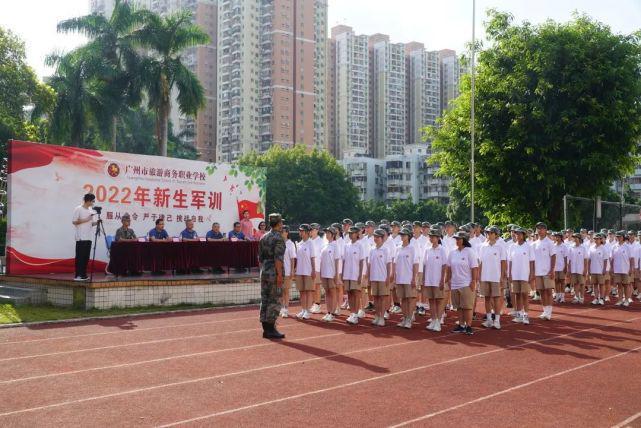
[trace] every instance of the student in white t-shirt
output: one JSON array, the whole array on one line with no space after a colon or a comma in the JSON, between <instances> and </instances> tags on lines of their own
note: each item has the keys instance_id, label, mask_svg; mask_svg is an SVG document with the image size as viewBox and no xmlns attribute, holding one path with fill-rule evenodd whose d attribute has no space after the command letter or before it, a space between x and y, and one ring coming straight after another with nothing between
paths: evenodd
<instances>
[{"instance_id":1,"label":"student in white t-shirt","mask_svg":"<svg viewBox=\"0 0 641 428\"><path fill-rule=\"evenodd\" d=\"M553 239L555 243L556 258L555 261L555 301L558 303L562 303L566 300L564 296L565 292L564 290L567 274L567 257L569 249L565 244L563 240L563 232L555 232L553 235Z\"/></svg>"},{"instance_id":2,"label":"student in white t-shirt","mask_svg":"<svg viewBox=\"0 0 641 428\"><path fill-rule=\"evenodd\" d=\"M327 244L321 249L320 261L321 259L320 268L321 285L325 291L327 311L326 315L321 319L326 322L330 322L334 320L334 313L338 305L337 284L341 282L339 268L340 252L337 243L335 239L338 231L332 227L324 229Z\"/></svg>"},{"instance_id":3,"label":"student in white t-shirt","mask_svg":"<svg viewBox=\"0 0 641 428\"><path fill-rule=\"evenodd\" d=\"M285 318L289 317L288 306L290 299L290 292L293 280L293 276L295 271L296 253L296 245L289 238L289 234L290 230L288 226L283 226L281 234L285 242L286 248L283 260L284 276L284 284L282 296L282 305L280 313L281 317Z\"/></svg>"},{"instance_id":4,"label":"student in white t-shirt","mask_svg":"<svg viewBox=\"0 0 641 428\"><path fill-rule=\"evenodd\" d=\"M591 283L594 288L594 298L591 304L598 305L604 305L605 281L605 276L607 267L608 253L603 243L606 237L600 233L597 233L594 237L595 245L589 248L589 265L588 267L591 279Z\"/></svg>"},{"instance_id":5,"label":"student in white t-shirt","mask_svg":"<svg viewBox=\"0 0 641 428\"><path fill-rule=\"evenodd\" d=\"M368 283L371 295L374 300L375 312L375 316L372 324L376 326L385 326L386 297L390 294L390 283L392 260L388 250L384 245L384 241L386 237L385 231L381 229L376 229L373 234L375 247L369 252Z\"/></svg>"},{"instance_id":6,"label":"student in white t-shirt","mask_svg":"<svg viewBox=\"0 0 641 428\"><path fill-rule=\"evenodd\" d=\"M348 293L349 302L349 306L351 313L346 321L351 324L358 324L358 313L360 309L361 301L361 278L363 270L365 257L362 244L358 241L359 237L360 229L354 226L349 229L348 234L350 241L344 248L343 260L342 279L345 289Z\"/></svg>"},{"instance_id":7,"label":"student in white t-shirt","mask_svg":"<svg viewBox=\"0 0 641 428\"><path fill-rule=\"evenodd\" d=\"M588 249L583 244L583 240L580 234L573 234L574 246L570 247L568 259L568 270L570 274L571 285L574 289L575 295L571 303L584 303L584 290L586 277L588 273L588 257L589 259Z\"/></svg>"},{"instance_id":8,"label":"student in white t-shirt","mask_svg":"<svg viewBox=\"0 0 641 428\"><path fill-rule=\"evenodd\" d=\"M427 325L426 329L438 332L441 331L441 322L444 306L444 290L447 261L446 251L441 242L441 232L439 228L431 228L428 234L430 242L424 252L423 261L423 286L421 290L424 300L428 302L431 310L431 322Z\"/></svg>"},{"instance_id":9,"label":"student in white t-shirt","mask_svg":"<svg viewBox=\"0 0 641 428\"><path fill-rule=\"evenodd\" d=\"M75 227L75 281L85 281L89 279L87 275L87 267L90 256L92 242L94 235L94 231L93 227L97 224L93 217L96 213L92 208L96 197L91 193L86 193L83 198L83 203L75 208L72 217L72 223Z\"/></svg>"},{"instance_id":10,"label":"student in white t-shirt","mask_svg":"<svg viewBox=\"0 0 641 428\"><path fill-rule=\"evenodd\" d=\"M547 238L547 225L542 222L536 223L536 230L537 238L533 243L535 258L535 286L537 291L540 295L543 311L539 318L545 320L551 320L552 316L552 292L555 285L554 281L555 275L556 253L556 247L551 239Z\"/></svg>"},{"instance_id":11,"label":"student in white t-shirt","mask_svg":"<svg viewBox=\"0 0 641 428\"><path fill-rule=\"evenodd\" d=\"M397 253L394 265L394 284L395 282L398 297L401 301L402 312L404 316L397 326L401 327L411 329L414 315L414 310L417 290L416 289L416 280L418 273L418 258L415 252L415 247L410 245L410 240L413 233L408 229L402 229L400 233L402 241L402 243Z\"/></svg>"},{"instance_id":12,"label":"student in white t-shirt","mask_svg":"<svg viewBox=\"0 0 641 428\"><path fill-rule=\"evenodd\" d=\"M297 250L296 277L296 283L300 296L302 310L297 314L297 318L302 319L309 319L311 316L310 308L313 303L314 287L316 275L315 266L316 255L314 246L310 238L311 227L307 224L302 224L298 227L301 238L301 242L299 242Z\"/></svg>"},{"instance_id":13,"label":"student in white t-shirt","mask_svg":"<svg viewBox=\"0 0 641 428\"><path fill-rule=\"evenodd\" d=\"M502 286L506 277L507 263L507 256L505 247L498 243L499 235L499 229L495 226L489 226L486 230L487 240L478 247L478 254L480 262L480 281L481 293L485 299L486 320L482 325L487 328L492 327L496 329L501 329L500 320L502 308L502 297L503 293ZM494 312L494 320L492 317L492 309Z\"/></svg>"},{"instance_id":14,"label":"student in white t-shirt","mask_svg":"<svg viewBox=\"0 0 641 428\"><path fill-rule=\"evenodd\" d=\"M633 272L634 259L629 246L625 241L625 234L622 230L615 234L617 242L612 248L611 261L611 274L613 286L617 287L619 292L619 299L615 306L629 306L628 295L631 296L631 292L630 277ZM628 287L630 290L628 294Z\"/></svg>"},{"instance_id":15,"label":"student in white t-shirt","mask_svg":"<svg viewBox=\"0 0 641 428\"><path fill-rule=\"evenodd\" d=\"M350 243L349 232L350 227L353 225L353 220L347 218L342 221L342 242L340 246L341 254L340 268L342 273L344 251L346 246ZM342 281L338 288L337 293L339 300L342 296L343 300L342 303L335 313L335 315L339 315L341 309L348 309L348 303L347 292L344 287Z\"/></svg>"},{"instance_id":16,"label":"student in white t-shirt","mask_svg":"<svg viewBox=\"0 0 641 428\"><path fill-rule=\"evenodd\" d=\"M450 282L452 297L452 303L457 308L459 320L459 324L452 332L473 335L472 320L479 272L477 255L471 247L469 240L469 233L460 230L455 236L457 248L448 254L447 271L447 276Z\"/></svg>"},{"instance_id":17,"label":"student in white t-shirt","mask_svg":"<svg viewBox=\"0 0 641 428\"><path fill-rule=\"evenodd\" d=\"M522 228L516 228L515 233L516 241L510 246L508 256L508 278L511 285L511 290L515 297L516 307L515 317L512 321L518 323L529 324L529 317L528 313L529 307L529 301L530 285L534 280L534 267L535 255L532 246L525 242L526 231Z\"/></svg>"},{"instance_id":18,"label":"student in white t-shirt","mask_svg":"<svg viewBox=\"0 0 641 428\"><path fill-rule=\"evenodd\" d=\"M320 253L325 244L324 239L318 235L321 227L318 223L313 223L309 225L311 229L310 234L310 240L313 244L316 257L315 262L314 292L312 298L313 303L309 310L312 314L321 313L321 293L320 289L321 287L320 264Z\"/></svg>"}]
</instances>

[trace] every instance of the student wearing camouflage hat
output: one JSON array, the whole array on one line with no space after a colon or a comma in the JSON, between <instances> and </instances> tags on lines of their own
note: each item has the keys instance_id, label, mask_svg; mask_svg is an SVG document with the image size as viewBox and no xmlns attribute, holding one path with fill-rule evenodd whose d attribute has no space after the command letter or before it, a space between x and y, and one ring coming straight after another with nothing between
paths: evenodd
<instances>
[{"instance_id":1,"label":"student wearing camouflage hat","mask_svg":"<svg viewBox=\"0 0 641 428\"><path fill-rule=\"evenodd\" d=\"M532 247L525 242L526 230L522 228L518 228L514 232L516 240L509 248L508 257L508 277L515 299L516 312L513 322L525 324L529 324L529 301L530 285L534 280L534 267L535 255Z\"/></svg>"},{"instance_id":2,"label":"student wearing camouflage hat","mask_svg":"<svg viewBox=\"0 0 641 428\"><path fill-rule=\"evenodd\" d=\"M445 249L441 244L441 233L439 228L431 228L429 234L430 242L424 252L423 261L424 267L423 286L421 290L424 300L428 302L431 309L431 321L426 328L437 332L441 331L441 318L443 313L444 305L443 301L446 270L447 266L447 257Z\"/></svg>"},{"instance_id":3,"label":"student wearing camouflage hat","mask_svg":"<svg viewBox=\"0 0 641 428\"><path fill-rule=\"evenodd\" d=\"M555 243L556 258L555 263L555 301L558 303L564 303L565 301L564 291L565 281L567 274L567 258L569 249L563 242L563 232L553 232L553 239Z\"/></svg>"},{"instance_id":4,"label":"student wearing camouflage hat","mask_svg":"<svg viewBox=\"0 0 641 428\"><path fill-rule=\"evenodd\" d=\"M295 269L296 255L296 246L289 236L290 229L287 225L283 226L281 234L285 242L286 248L283 261L284 279L284 284L282 298L282 307L279 315L283 318L287 318L289 316L288 307L290 299L290 291L292 286Z\"/></svg>"},{"instance_id":5,"label":"student wearing camouflage hat","mask_svg":"<svg viewBox=\"0 0 641 428\"><path fill-rule=\"evenodd\" d=\"M384 241L386 234L383 229L375 229L374 236L375 247L370 251L369 258L369 265L367 271L369 289L374 300L375 312L375 317L371 324L382 327L385 326L385 309L386 297L389 296L390 291L389 287L391 274L392 258L388 251L384 246Z\"/></svg>"},{"instance_id":6,"label":"student wearing camouflage hat","mask_svg":"<svg viewBox=\"0 0 641 428\"><path fill-rule=\"evenodd\" d=\"M349 302L349 306L351 313L346 322L352 324L358 324L359 319L358 314L360 309L361 295L361 280L364 264L365 257L363 247L358 241L359 237L360 229L354 226L348 230L350 241L345 247L343 255L342 270L342 279L345 289L348 293Z\"/></svg>"},{"instance_id":7,"label":"student wearing camouflage hat","mask_svg":"<svg viewBox=\"0 0 641 428\"><path fill-rule=\"evenodd\" d=\"M302 310L297 314L297 318L306 320L311 317L311 313L309 309L313 303L314 284L316 275L315 266L315 261L317 257L314 246L310 239L310 234L311 228L309 224L300 224L299 229L301 240L298 245L297 253L296 274L296 283L300 296Z\"/></svg>"},{"instance_id":8,"label":"student wearing camouflage hat","mask_svg":"<svg viewBox=\"0 0 641 428\"><path fill-rule=\"evenodd\" d=\"M571 303L578 304L584 304L584 291L585 281L588 271L588 262L589 256L587 248L583 244L583 240L580 234L573 234L573 237L575 245L571 247L568 259L568 270L570 274L571 285L574 289L575 295Z\"/></svg>"},{"instance_id":9,"label":"student wearing camouflage hat","mask_svg":"<svg viewBox=\"0 0 641 428\"><path fill-rule=\"evenodd\" d=\"M631 287L629 283L630 274L633 272L634 263L634 259L629 247L625 242L625 231L620 231L615 234L617 242L612 248L611 263L611 276L613 285L618 288L619 299L615 306L629 306L628 295L628 289L630 288L629 294L631 297Z\"/></svg>"},{"instance_id":10,"label":"student wearing camouflage hat","mask_svg":"<svg viewBox=\"0 0 641 428\"><path fill-rule=\"evenodd\" d=\"M334 320L334 313L338 304L337 285L340 281L339 265L340 255L337 243L335 239L339 231L331 227L324 229L327 242L321 251L320 258L320 269L321 285L325 291L327 311L326 315L322 319L322 321L331 322Z\"/></svg>"},{"instance_id":11,"label":"student wearing camouflage hat","mask_svg":"<svg viewBox=\"0 0 641 428\"><path fill-rule=\"evenodd\" d=\"M415 248L410 245L410 240L413 233L408 229L404 229L400 232L402 240L402 244L398 251L394 268L394 281L396 285L397 294L401 302L402 312L404 316L398 324L399 327L411 329L414 315L414 309L417 290L416 289L416 279L418 275L418 258L415 252Z\"/></svg>"},{"instance_id":12,"label":"student wearing camouflage hat","mask_svg":"<svg viewBox=\"0 0 641 428\"><path fill-rule=\"evenodd\" d=\"M321 286L320 263L320 253L325 243L323 239L319 235L321 227L318 223L309 224L311 228L310 235L310 240L314 248L315 262L314 288L312 296L313 303L309 309L309 313L316 314L321 312L321 292L320 290Z\"/></svg>"},{"instance_id":13,"label":"student wearing camouflage hat","mask_svg":"<svg viewBox=\"0 0 641 428\"><path fill-rule=\"evenodd\" d=\"M594 298L592 302L593 305L604 305L605 279L605 275L607 267L608 254L603 243L606 237L600 233L598 233L594 236L595 244L589 250L588 268L591 279L591 283L594 288Z\"/></svg>"}]
</instances>

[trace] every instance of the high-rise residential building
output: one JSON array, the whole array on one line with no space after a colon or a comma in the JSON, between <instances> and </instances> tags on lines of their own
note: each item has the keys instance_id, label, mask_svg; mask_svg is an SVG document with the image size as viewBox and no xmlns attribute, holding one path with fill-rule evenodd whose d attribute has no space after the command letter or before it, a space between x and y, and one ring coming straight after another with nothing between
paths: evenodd
<instances>
[{"instance_id":1,"label":"high-rise residential building","mask_svg":"<svg viewBox=\"0 0 641 428\"><path fill-rule=\"evenodd\" d=\"M370 151L369 133L370 129L369 106L370 89L368 36L364 35L356 35L351 27L340 25L331 29L331 45L330 54L336 59L330 72L333 80L333 104L328 108L330 120L335 124L333 139L330 143L330 147L334 146L335 156L339 159L361 155L368 155Z\"/></svg>"},{"instance_id":2,"label":"high-rise residential building","mask_svg":"<svg viewBox=\"0 0 641 428\"><path fill-rule=\"evenodd\" d=\"M327 147L326 118L326 104L327 0L218 0L219 27L218 83L219 87L217 161L230 162L250 151L264 152L274 144L286 147L302 144L308 147Z\"/></svg>"},{"instance_id":3,"label":"high-rise residential building","mask_svg":"<svg viewBox=\"0 0 641 428\"><path fill-rule=\"evenodd\" d=\"M406 49L407 89L407 110L408 114L407 137L407 144L418 144L424 142L422 128L434 125L441 112L440 77L441 76L437 52L427 52L422 43L412 42L405 45Z\"/></svg>"},{"instance_id":4,"label":"high-rise residential building","mask_svg":"<svg viewBox=\"0 0 641 428\"><path fill-rule=\"evenodd\" d=\"M402 154L406 143L407 112L406 97L406 75L405 46L401 43L390 43L389 36L382 34L375 34L369 37L370 67L370 152L374 157L381 158L389 155Z\"/></svg>"},{"instance_id":5,"label":"high-rise residential building","mask_svg":"<svg viewBox=\"0 0 641 428\"><path fill-rule=\"evenodd\" d=\"M194 146L201 160L210 161L216 161L216 130L217 88L217 0L130 0L134 5L148 9L161 15L165 15L184 10L190 10L193 15L193 22L209 35L211 40L209 44L188 49L181 56L183 62L198 78L204 90L205 100L205 107L200 110L195 118L182 114L176 100L178 93L176 88L173 89L170 117L175 134L185 142ZM92 13L99 13L110 16L115 4L115 0L90 0L90 9Z\"/></svg>"},{"instance_id":6,"label":"high-rise residential building","mask_svg":"<svg viewBox=\"0 0 641 428\"><path fill-rule=\"evenodd\" d=\"M461 71L461 65L455 51L449 49L445 49L438 52L441 76L441 111L444 112L448 108L451 101L458 97L460 89L459 90Z\"/></svg>"},{"instance_id":7,"label":"high-rise residential building","mask_svg":"<svg viewBox=\"0 0 641 428\"><path fill-rule=\"evenodd\" d=\"M357 189L361 200L369 200L384 201L386 193L386 181L385 160L361 156L356 157L345 157L340 162L346 171L350 181Z\"/></svg>"}]
</instances>

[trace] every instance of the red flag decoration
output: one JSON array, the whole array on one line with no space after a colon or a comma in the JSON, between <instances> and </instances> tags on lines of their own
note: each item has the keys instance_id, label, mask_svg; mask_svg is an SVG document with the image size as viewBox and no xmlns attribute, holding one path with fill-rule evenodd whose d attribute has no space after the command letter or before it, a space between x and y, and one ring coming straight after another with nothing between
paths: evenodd
<instances>
[{"instance_id":1,"label":"red flag decoration","mask_svg":"<svg viewBox=\"0 0 641 428\"><path fill-rule=\"evenodd\" d=\"M261 211L260 203L254 202L248 200L244 200L238 201L237 199L238 214L239 212L239 219L243 219L243 213L246 209L249 213L249 219L253 219L257 218L264 219L264 215Z\"/></svg>"}]
</instances>

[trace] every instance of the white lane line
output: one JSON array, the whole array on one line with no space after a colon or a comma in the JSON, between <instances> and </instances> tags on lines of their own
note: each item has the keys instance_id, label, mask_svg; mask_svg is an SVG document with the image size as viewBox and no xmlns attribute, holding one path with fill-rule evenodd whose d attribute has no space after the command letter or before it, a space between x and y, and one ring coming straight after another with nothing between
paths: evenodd
<instances>
[{"instance_id":1,"label":"white lane line","mask_svg":"<svg viewBox=\"0 0 641 428\"><path fill-rule=\"evenodd\" d=\"M618 324L635 321L641 318L641 317L631 319L612 323L600 326L579 330L573 332L544 339L526 342L526 343L469 355L426 365L396 372L364 379L334 386L285 397L227 410L179 421L160 426L160 428L170 427L205 420L220 416L231 414L264 406L297 399L359 385L373 381L379 380L427 369L434 367L471 359L486 355L504 351L510 349L521 348L526 346L577 334Z\"/></svg>"},{"instance_id":2,"label":"white lane line","mask_svg":"<svg viewBox=\"0 0 641 428\"><path fill-rule=\"evenodd\" d=\"M499 396L557 377L607 361L641 350L641 346L638 347L588 363L558 372L524 383L490 394L435 412L390 426L389 428L397 428L425 420L446 413ZM630 422L627 420L622 423Z\"/></svg>"},{"instance_id":3,"label":"white lane line","mask_svg":"<svg viewBox=\"0 0 641 428\"><path fill-rule=\"evenodd\" d=\"M629 427L629 424L637 419L641 417L641 412L635 414L623 421L613 426L612 428L625 428Z\"/></svg>"},{"instance_id":4,"label":"white lane line","mask_svg":"<svg viewBox=\"0 0 641 428\"><path fill-rule=\"evenodd\" d=\"M253 349L257 347L270 346L274 345L270 343L269 344L251 345L240 347L186 354L182 354L174 356L148 360L144 360L136 362L119 364L62 372L39 375L22 378L9 379L0 381L0 385L55 377L111 369L121 368L159 362L170 361L175 359L188 358L213 354L234 350ZM425 337L427 338L392 345L393 346L400 346L432 339L432 336ZM446 338L457 334L448 334L441 336L435 336L438 338ZM597 309L586 309L576 313L590 312ZM515 324L509 324L503 330L512 326L518 326ZM478 330L481 332L490 330ZM363 327L369 329L368 325ZM558 318L564 315L560 315ZM390 345L384 345L386 347Z\"/></svg>"},{"instance_id":5,"label":"white lane line","mask_svg":"<svg viewBox=\"0 0 641 428\"><path fill-rule=\"evenodd\" d=\"M5 345L10 345L35 343L49 341L97 336L116 334L131 333L149 331L162 329L188 327L213 324L253 319L257 319L257 315L252 317L247 317L221 320L201 322L199 323L190 323L143 328L105 332L88 333L84 334L35 339L15 341L0 342L0 346ZM131 318L131 320L135 320L135 318Z\"/></svg>"},{"instance_id":6,"label":"white lane line","mask_svg":"<svg viewBox=\"0 0 641 428\"><path fill-rule=\"evenodd\" d=\"M418 340L380 346L363 350L356 350L344 353L338 353L301 360L249 369L242 371L193 379L141 388L130 390L99 396L90 397L19 410L2 413L0 413L0 417L49 409L69 405L132 394L182 385L207 381L230 376L239 375L286 366L342 356L356 353L382 349L396 346L423 342L428 338ZM561 337L567 336L584 331L588 331L598 328L602 328L605 326L599 326L588 329L580 330L576 330L570 333L554 336L536 341L529 341L522 345L514 346L519 347L529 344L543 342ZM422 367L426 368L447 363L505 350L511 347L497 349L481 354L476 354L442 362ZM456 333L440 336L436 338L443 338L456 335ZM609 325L613 325L629 321L630 320L616 322ZM580 312L588 312L597 309L587 309ZM302 338L297 341L308 340L312 338ZM348 334L345 331L334 335ZM395 373L382 376L386 377ZM369 380L374 380L378 378L372 378ZM342 387L337 385L336 389ZM356 382L358 383L363 382L367 380ZM404 372L398 372L399 375ZM263 404L257 404L256 407Z\"/></svg>"}]
</instances>

